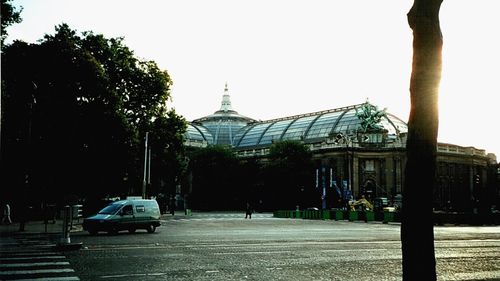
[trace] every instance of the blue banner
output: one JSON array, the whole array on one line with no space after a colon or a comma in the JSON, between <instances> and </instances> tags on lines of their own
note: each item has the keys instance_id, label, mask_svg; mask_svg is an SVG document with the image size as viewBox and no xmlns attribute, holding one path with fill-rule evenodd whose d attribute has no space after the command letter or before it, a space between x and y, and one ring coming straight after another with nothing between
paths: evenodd
<instances>
[{"instance_id":1,"label":"blue banner","mask_svg":"<svg viewBox=\"0 0 500 281\"><path fill-rule=\"evenodd\" d=\"M342 194L340 190L335 181L332 181L332 186L340 197L342 197Z\"/></svg>"}]
</instances>

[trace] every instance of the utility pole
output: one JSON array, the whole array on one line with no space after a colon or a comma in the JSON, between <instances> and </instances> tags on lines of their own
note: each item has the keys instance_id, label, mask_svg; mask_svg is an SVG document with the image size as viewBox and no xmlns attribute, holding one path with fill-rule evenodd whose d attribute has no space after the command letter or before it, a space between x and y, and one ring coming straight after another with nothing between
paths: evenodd
<instances>
[{"instance_id":1,"label":"utility pole","mask_svg":"<svg viewBox=\"0 0 500 281\"><path fill-rule=\"evenodd\" d=\"M148 169L149 171L149 167L148 154L150 157L150 153L148 153L148 136L149 132L146 132L145 139L145 143L144 162L144 172L143 177L142 194L142 198L145 199L146 199L146 187L149 174Z\"/></svg>"}]
</instances>

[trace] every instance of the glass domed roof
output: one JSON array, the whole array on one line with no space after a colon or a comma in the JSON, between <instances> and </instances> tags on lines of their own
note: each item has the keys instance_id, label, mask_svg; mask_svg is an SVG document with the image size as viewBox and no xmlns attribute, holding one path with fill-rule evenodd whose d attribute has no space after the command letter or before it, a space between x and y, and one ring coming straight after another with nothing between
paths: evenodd
<instances>
[{"instance_id":1,"label":"glass domed roof","mask_svg":"<svg viewBox=\"0 0 500 281\"><path fill-rule=\"evenodd\" d=\"M275 141L292 140L300 140L308 143L319 142L333 135L341 133L347 135L360 131L362 128L363 119L358 117L358 113L366 103L358 105L294 116L254 123L240 130L235 137L234 146L238 148L268 146ZM377 123L380 129L386 132L389 136L407 132L407 124L392 114L385 113Z\"/></svg>"},{"instance_id":2,"label":"glass domed roof","mask_svg":"<svg viewBox=\"0 0 500 281\"><path fill-rule=\"evenodd\" d=\"M210 144L230 145L234 145L234 140L238 131L250 123L255 122L254 119L241 115L239 113L232 109L230 98L226 82L226 84L220 110L210 115L194 120L190 124L192 128L188 128L188 134L185 136L189 139L189 133L200 139L199 133ZM197 134L193 129L198 130Z\"/></svg>"},{"instance_id":3,"label":"glass domed roof","mask_svg":"<svg viewBox=\"0 0 500 281\"><path fill-rule=\"evenodd\" d=\"M390 138L395 138L401 133L407 133L407 124L397 117L383 110L379 111L376 106L366 103L339 108L281 118L265 121L258 121L240 114L232 109L230 98L226 84L220 109L212 114L195 120L190 123L185 134L188 143L198 143L228 145L238 149L249 149L270 146L274 141L298 140L308 143L314 143L321 142L330 137L337 134L352 135L367 129L382 131Z\"/></svg>"},{"instance_id":4,"label":"glass domed roof","mask_svg":"<svg viewBox=\"0 0 500 281\"><path fill-rule=\"evenodd\" d=\"M209 132L207 128L194 124L188 124L187 129L185 134L185 138L191 142L205 143L209 144L213 144L213 137L211 133Z\"/></svg>"}]
</instances>

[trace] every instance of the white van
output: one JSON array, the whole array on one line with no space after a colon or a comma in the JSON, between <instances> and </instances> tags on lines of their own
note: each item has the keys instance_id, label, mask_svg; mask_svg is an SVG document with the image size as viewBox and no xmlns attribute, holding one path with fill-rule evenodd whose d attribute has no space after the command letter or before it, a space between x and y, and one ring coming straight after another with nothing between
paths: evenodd
<instances>
[{"instance_id":1,"label":"white van","mask_svg":"<svg viewBox=\"0 0 500 281\"><path fill-rule=\"evenodd\" d=\"M128 199L113 202L104 208L95 215L84 219L83 224L83 229L94 235L101 231L105 231L111 234L115 234L119 231L126 230L133 234L138 229L145 229L149 233L153 233L160 224L160 210L156 200L142 199Z\"/></svg>"}]
</instances>

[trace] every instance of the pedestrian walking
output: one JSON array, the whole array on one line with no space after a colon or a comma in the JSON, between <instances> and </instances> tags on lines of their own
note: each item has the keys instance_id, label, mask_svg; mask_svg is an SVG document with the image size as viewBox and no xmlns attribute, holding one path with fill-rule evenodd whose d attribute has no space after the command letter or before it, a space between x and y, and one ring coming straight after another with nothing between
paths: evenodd
<instances>
[{"instance_id":1,"label":"pedestrian walking","mask_svg":"<svg viewBox=\"0 0 500 281\"><path fill-rule=\"evenodd\" d=\"M3 208L3 213L2 224L6 223L4 224L10 225L12 223L11 218L11 212L10 205L7 203L6 203Z\"/></svg>"},{"instance_id":2,"label":"pedestrian walking","mask_svg":"<svg viewBox=\"0 0 500 281\"><path fill-rule=\"evenodd\" d=\"M169 205L170 213L173 217L175 215L176 203L175 197L172 194L170 197L170 203Z\"/></svg>"},{"instance_id":3,"label":"pedestrian walking","mask_svg":"<svg viewBox=\"0 0 500 281\"><path fill-rule=\"evenodd\" d=\"M250 203L248 201L246 204L246 212L245 219L251 219L252 213L253 211Z\"/></svg>"}]
</instances>

